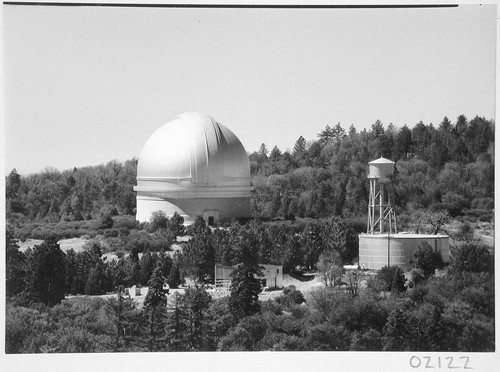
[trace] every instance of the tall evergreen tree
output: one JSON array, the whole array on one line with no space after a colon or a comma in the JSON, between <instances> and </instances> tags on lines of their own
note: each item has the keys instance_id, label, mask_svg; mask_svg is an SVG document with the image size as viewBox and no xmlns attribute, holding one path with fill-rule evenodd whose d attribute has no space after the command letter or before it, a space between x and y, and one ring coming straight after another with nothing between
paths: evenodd
<instances>
[{"instance_id":1,"label":"tall evergreen tree","mask_svg":"<svg viewBox=\"0 0 500 372\"><path fill-rule=\"evenodd\" d=\"M178 236L183 236L185 232L184 219L181 215L176 212L175 211L173 215L170 219L168 223L168 229L172 232L175 237L176 240Z\"/></svg>"},{"instance_id":2,"label":"tall evergreen tree","mask_svg":"<svg viewBox=\"0 0 500 372\"><path fill-rule=\"evenodd\" d=\"M64 298L65 292L65 254L60 248L55 237L48 237L42 244L35 246L27 262L26 291L29 299L36 302L41 302L52 306L58 303Z\"/></svg>"},{"instance_id":3,"label":"tall evergreen tree","mask_svg":"<svg viewBox=\"0 0 500 372\"><path fill-rule=\"evenodd\" d=\"M395 138L395 143L396 159L408 160L412 156L413 150L413 146L412 133L408 126L404 125L399 131Z\"/></svg>"},{"instance_id":4,"label":"tall evergreen tree","mask_svg":"<svg viewBox=\"0 0 500 372\"><path fill-rule=\"evenodd\" d=\"M148 336L148 351L163 350L165 346L164 327L165 326L164 321L166 315L167 305L167 299L166 295L167 291L165 286L166 281L163 275L161 266L157 266L154 271L148 283L149 289L144 304L145 312L148 317L148 323L149 327Z\"/></svg>"},{"instance_id":5,"label":"tall evergreen tree","mask_svg":"<svg viewBox=\"0 0 500 372\"><path fill-rule=\"evenodd\" d=\"M270 153L269 158L272 160L277 160L281 157L282 153L278 147L279 146L274 146Z\"/></svg>"},{"instance_id":6,"label":"tall evergreen tree","mask_svg":"<svg viewBox=\"0 0 500 372\"><path fill-rule=\"evenodd\" d=\"M210 229L200 229L195 232L188 244L184 248L182 255L183 255L183 269L188 277L199 282L203 282L207 276L213 278L215 261L215 249L212 243L212 234Z\"/></svg>"},{"instance_id":7,"label":"tall evergreen tree","mask_svg":"<svg viewBox=\"0 0 500 372\"><path fill-rule=\"evenodd\" d=\"M118 285L117 292L117 298L111 297L106 300L105 312L110 316L115 327L114 351L120 351L125 350L129 347L129 343L135 339L137 343L138 330L137 311L132 299L124 297L122 293L123 287Z\"/></svg>"},{"instance_id":8,"label":"tall evergreen tree","mask_svg":"<svg viewBox=\"0 0 500 372\"><path fill-rule=\"evenodd\" d=\"M210 343L208 339L208 325L207 312L211 301L211 297L203 287L188 287L180 300L185 311L186 319L188 341L189 349L195 351L210 350Z\"/></svg>"},{"instance_id":9,"label":"tall evergreen tree","mask_svg":"<svg viewBox=\"0 0 500 372\"><path fill-rule=\"evenodd\" d=\"M166 320L165 332L167 343L167 347L169 351L189 351L189 345L187 337L188 331L188 327L186 321L186 310L182 298L183 297L179 292L175 292L172 300L168 305L168 309L169 309Z\"/></svg>"},{"instance_id":10,"label":"tall evergreen tree","mask_svg":"<svg viewBox=\"0 0 500 372\"><path fill-rule=\"evenodd\" d=\"M25 284L25 269L26 259L23 253L19 251L19 247L14 238L14 235L11 229L7 228L6 232L6 293L7 297L17 295L23 291Z\"/></svg>"},{"instance_id":11,"label":"tall evergreen tree","mask_svg":"<svg viewBox=\"0 0 500 372\"><path fill-rule=\"evenodd\" d=\"M231 277L229 307L234 316L239 319L256 313L260 311L260 303L258 297L262 287L261 282L259 278L262 274L259 265L258 242L257 238L246 231L242 231L238 244L237 255L237 260L241 263L232 271Z\"/></svg>"},{"instance_id":12,"label":"tall evergreen tree","mask_svg":"<svg viewBox=\"0 0 500 372\"><path fill-rule=\"evenodd\" d=\"M326 126L318 135L320 143L324 145L331 143L331 142L334 137L334 130L328 125L326 125Z\"/></svg>"},{"instance_id":13,"label":"tall evergreen tree","mask_svg":"<svg viewBox=\"0 0 500 372\"><path fill-rule=\"evenodd\" d=\"M306 149L306 141L303 136L300 136L296 142L294 146L293 153L294 156L300 155L304 153Z\"/></svg>"},{"instance_id":14,"label":"tall evergreen tree","mask_svg":"<svg viewBox=\"0 0 500 372\"><path fill-rule=\"evenodd\" d=\"M174 257L172 265L170 270L168 276L167 282L170 288L178 288L183 282L183 278L181 274L181 257L179 253L177 252Z\"/></svg>"},{"instance_id":15,"label":"tall evergreen tree","mask_svg":"<svg viewBox=\"0 0 500 372\"><path fill-rule=\"evenodd\" d=\"M91 271L90 270L89 276L86 282L85 289L85 294L92 295L99 295L104 293L103 289L104 285L104 269L102 263L97 263Z\"/></svg>"}]
</instances>

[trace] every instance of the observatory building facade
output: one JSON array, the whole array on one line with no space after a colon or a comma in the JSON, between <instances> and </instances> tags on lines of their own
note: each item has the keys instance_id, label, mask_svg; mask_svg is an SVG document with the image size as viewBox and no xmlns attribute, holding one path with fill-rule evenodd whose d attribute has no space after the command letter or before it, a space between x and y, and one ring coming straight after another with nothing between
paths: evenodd
<instances>
[{"instance_id":1,"label":"observatory building facade","mask_svg":"<svg viewBox=\"0 0 500 372\"><path fill-rule=\"evenodd\" d=\"M449 262L449 236L445 235L415 234L404 233L397 230L396 215L392 208L393 202L393 195L392 180L394 173L394 162L382 157L369 163L369 169L368 178L370 186L369 191L367 227L367 234L359 234L359 265L364 268L371 269L380 269L385 266L397 265L403 267L412 266L413 254L423 242L427 243L436 251L440 252L444 262Z\"/></svg>"},{"instance_id":2,"label":"observatory building facade","mask_svg":"<svg viewBox=\"0 0 500 372\"><path fill-rule=\"evenodd\" d=\"M243 146L234 133L208 115L197 113L184 113L155 131L145 144L140 154L137 169L137 186L133 187L137 194L137 208L136 219L142 222L149 221L152 212L160 210L171 216L176 212L183 216L186 222L192 222L198 215L202 216L207 223L212 224L221 221L229 221L235 218L250 217L250 194L253 189L250 182L250 168L248 156Z\"/></svg>"}]
</instances>

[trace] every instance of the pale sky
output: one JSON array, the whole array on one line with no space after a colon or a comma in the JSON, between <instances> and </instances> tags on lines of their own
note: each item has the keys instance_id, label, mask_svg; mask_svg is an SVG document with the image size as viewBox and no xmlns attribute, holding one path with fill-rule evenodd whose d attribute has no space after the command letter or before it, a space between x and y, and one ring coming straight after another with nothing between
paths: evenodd
<instances>
[{"instance_id":1,"label":"pale sky","mask_svg":"<svg viewBox=\"0 0 500 372\"><path fill-rule=\"evenodd\" d=\"M495 118L496 5L462 5L457 8L407 9L201 9L4 6L3 13L5 173L15 167L21 175L37 172L50 165L61 170L104 163L114 159L122 161L137 156L148 137L158 128L184 112L203 111L232 130L240 139L248 152L253 152L264 142L270 151L275 144L282 150L292 147L300 135L312 141L327 124L340 123L347 130L352 123L358 129L369 128L378 118L385 124L414 126L418 121L438 125L445 115L454 122L459 114Z\"/></svg>"}]
</instances>

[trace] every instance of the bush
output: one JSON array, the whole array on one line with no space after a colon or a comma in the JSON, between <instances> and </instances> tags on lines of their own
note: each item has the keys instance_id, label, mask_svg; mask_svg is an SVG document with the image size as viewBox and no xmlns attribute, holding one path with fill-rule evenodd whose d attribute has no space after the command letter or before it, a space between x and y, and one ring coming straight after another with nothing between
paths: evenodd
<instances>
[{"instance_id":1,"label":"bush","mask_svg":"<svg viewBox=\"0 0 500 372\"><path fill-rule=\"evenodd\" d=\"M356 218L352 217L353 218L345 218L344 221L350 229L352 229L357 233L365 233L366 231L366 219L361 217Z\"/></svg>"},{"instance_id":2,"label":"bush","mask_svg":"<svg viewBox=\"0 0 500 372\"><path fill-rule=\"evenodd\" d=\"M492 212L492 209L494 209L494 199L491 197L486 197L484 198L476 198L472 200L471 206L476 209L473 209L481 213ZM473 211L472 209L471 212Z\"/></svg>"},{"instance_id":3,"label":"bush","mask_svg":"<svg viewBox=\"0 0 500 372\"><path fill-rule=\"evenodd\" d=\"M408 285L409 288L412 288L420 283L426 279L424 278L426 278L422 269L414 268L410 271L410 277Z\"/></svg>"},{"instance_id":4,"label":"bush","mask_svg":"<svg viewBox=\"0 0 500 372\"><path fill-rule=\"evenodd\" d=\"M368 331L358 331L353 333L350 348L351 351L377 351L382 350L382 336L380 332L372 328L368 328Z\"/></svg>"},{"instance_id":5,"label":"bush","mask_svg":"<svg viewBox=\"0 0 500 372\"><path fill-rule=\"evenodd\" d=\"M120 229L125 229L129 230L138 229L140 228L140 222L136 220L135 216L132 216L124 215L122 216L116 216L114 219L114 227Z\"/></svg>"},{"instance_id":6,"label":"bush","mask_svg":"<svg viewBox=\"0 0 500 372\"><path fill-rule=\"evenodd\" d=\"M105 213L100 217L98 225L98 229L102 230L107 229L109 229L113 227L114 221L110 213Z\"/></svg>"},{"instance_id":7,"label":"bush","mask_svg":"<svg viewBox=\"0 0 500 372\"><path fill-rule=\"evenodd\" d=\"M103 232L103 234L104 238L117 237L119 236L119 231L113 228L111 229L105 229Z\"/></svg>"},{"instance_id":8,"label":"bush","mask_svg":"<svg viewBox=\"0 0 500 372\"><path fill-rule=\"evenodd\" d=\"M283 294L279 297L276 300L276 302L284 306L289 307L295 305L299 305L305 302L305 299L302 293L298 290L297 291L295 285L291 285L283 289Z\"/></svg>"},{"instance_id":9,"label":"bush","mask_svg":"<svg viewBox=\"0 0 500 372\"><path fill-rule=\"evenodd\" d=\"M404 292L406 289L405 283L406 281L403 270L397 266L384 266L377 274L374 281L372 283L372 287L379 291Z\"/></svg>"},{"instance_id":10,"label":"bush","mask_svg":"<svg viewBox=\"0 0 500 372\"><path fill-rule=\"evenodd\" d=\"M462 196L451 192L447 192L443 198L443 206L449 213L451 217L455 217L463 214L464 209L468 208L469 201Z\"/></svg>"},{"instance_id":11,"label":"bush","mask_svg":"<svg viewBox=\"0 0 500 372\"><path fill-rule=\"evenodd\" d=\"M260 350L260 342L266 333L268 327L262 314L258 313L253 315L244 317L238 324L237 326L232 328L225 336L220 339L219 346L220 350L225 351L253 351Z\"/></svg>"},{"instance_id":12,"label":"bush","mask_svg":"<svg viewBox=\"0 0 500 372\"><path fill-rule=\"evenodd\" d=\"M157 210L157 211L152 212L149 223L149 230L150 232L154 232L158 230L159 229L167 229L168 227L169 220L165 212L161 210Z\"/></svg>"},{"instance_id":13,"label":"bush","mask_svg":"<svg viewBox=\"0 0 500 372\"><path fill-rule=\"evenodd\" d=\"M326 323L316 325L308 329L306 343L307 350L316 351L348 351L351 343L351 336L347 329L341 325L334 325Z\"/></svg>"},{"instance_id":14,"label":"bush","mask_svg":"<svg viewBox=\"0 0 500 372\"><path fill-rule=\"evenodd\" d=\"M436 269L441 269L445 266L440 252L436 251L426 242L421 242L418 247L413 256L415 257L415 265L417 269L421 269L425 277L433 275Z\"/></svg>"},{"instance_id":15,"label":"bush","mask_svg":"<svg viewBox=\"0 0 500 372\"><path fill-rule=\"evenodd\" d=\"M461 243L458 247L452 247L451 251L450 272L454 274L462 272L493 272L493 268L494 262L493 257L486 245L476 242Z\"/></svg>"},{"instance_id":16,"label":"bush","mask_svg":"<svg viewBox=\"0 0 500 372\"><path fill-rule=\"evenodd\" d=\"M283 311L282 307L278 300L274 301L270 299L261 303L261 310L264 314L266 312L270 312L276 315L280 315L284 312Z\"/></svg>"}]
</instances>

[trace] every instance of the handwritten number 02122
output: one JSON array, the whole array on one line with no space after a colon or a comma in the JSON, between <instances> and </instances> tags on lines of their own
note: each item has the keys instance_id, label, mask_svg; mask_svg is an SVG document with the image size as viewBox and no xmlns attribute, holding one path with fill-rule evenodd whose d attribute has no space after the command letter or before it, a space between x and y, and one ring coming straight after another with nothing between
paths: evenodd
<instances>
[{"instance_id":1,"label":"handwritten number 02122","mask_svg":"<svg viewBox=\"0 0 500 372\"><path fill-rule=\"evenodd\" d=\"M412 356L409 361L412 368L441 369L473 369L469 364L469 357L465 356L456 358L452 357L443 357L445 358L437 357L424 356L422 357ZM457 358L460 362L456 362Z\"/></svg>"}]
</instances>

